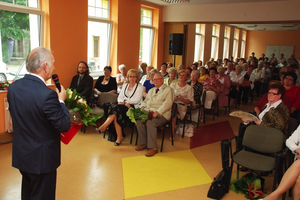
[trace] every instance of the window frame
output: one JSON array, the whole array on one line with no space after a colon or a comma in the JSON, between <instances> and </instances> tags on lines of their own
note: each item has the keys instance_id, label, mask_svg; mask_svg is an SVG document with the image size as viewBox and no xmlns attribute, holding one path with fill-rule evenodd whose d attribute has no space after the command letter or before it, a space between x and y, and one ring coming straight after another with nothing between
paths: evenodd
<instances>
[{"instance_id":1,"label":"window frame","mask_svg":"<svg viewBox=\"0 0 300 200\"><path fill-rule=\"evenodd\" d=\"M198 23L195 26L195 42L194 55L194 59L195 61L199 61L199 60L203 61L204 53L205 37L205 24ZM199 24L199 32L197 32L197 25ZM196 38L199 37L199 39ZM198 41L200 42L197 42Z\"/></svg>"}]
</instances>

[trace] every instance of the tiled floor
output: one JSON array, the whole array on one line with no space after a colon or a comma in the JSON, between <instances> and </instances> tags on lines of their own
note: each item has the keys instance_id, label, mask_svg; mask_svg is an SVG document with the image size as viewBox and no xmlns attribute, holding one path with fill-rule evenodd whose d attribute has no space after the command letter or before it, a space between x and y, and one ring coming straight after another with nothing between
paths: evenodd
<instances>
[{"instance_id":1,"label":"tiled floor","mask_svg":"<svg viewBox=\"0 0 300 200\"><path fill-rule=\"evenodd\" d=\"M143 156L146 151L142 151L138 152L134 150L135 146L129 143L130 139L130 133L124 140L121 146L115 147L113 143L109 142L96 132L93 127L89 126L86 133L79 132L68 145L62 144L62 164L58 169L57 194L57 200L120 200L125 199L122 163L122 158L138 156ZM0 178L0 200L16 200L20 199L20 190L21 176L18 170L11 166L11 143L0 145L0 165L1 169ZM140 196L126 199L135 200L195 200L210 199L206 197L210 184L203 184L190 187ZM203 167L208 175L213 179L221 169L220 142L210 144L192 149L191 150L195 157ZM159 152L156 156L163 155L164 153L188 150L190 145L188 137L182 138L177 135L175 138L175 143L173 147L168 139L165 140L164 149L163 153ZM206 124L210 124L223 121L228 120L235 134L237 134L240 120L224 114L224 109L220 108L220 116L213 121L211 115L207 115ZM221 199L228 200L237 200L246 199L241 195L230 191ZM271 174L266 179L266 191L268 194L271 190L271 186L273 179ZM137 181L143 184L148 184L150 188L152 184L160 184L155 182L150 182L142 177ZM252 105L242 105L237 109L248 111L252 111ZM168 174L168 176L176 177L183 170L190 170L184 168L178 171L170 170L173 174ZM234 166L233 179L236 175L236 166ZM159 148L161 139L159 134L158 139ZM175 167L170 165L170 169ZM287 198L287 200L291 200L293 198ZM166 138L169 137L167 133Z\"/></svg>"}]
</instances>

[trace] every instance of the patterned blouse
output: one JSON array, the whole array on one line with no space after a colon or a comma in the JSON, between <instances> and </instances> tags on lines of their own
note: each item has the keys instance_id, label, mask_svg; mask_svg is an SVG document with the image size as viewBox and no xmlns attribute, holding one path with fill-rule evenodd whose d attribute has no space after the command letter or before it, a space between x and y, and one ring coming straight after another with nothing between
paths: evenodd
<instances>
[{"instance_id":1,"label":"patterned blouse","mask_svg":"<svg viewBox=\"0 0 300 200\"><path fill-rule=\"evenodd\" d=\"M203 86L212 86L218 88L219 87L220 89L222 85L218 79L215 79L211 80L209 76L208 78L204 79L202 83Z\"/></svg>"},{"instance_id":2,"label":"patterned blouse","mask_svg":"<svg viewBox=\"0 0 300 200\"><path fill-rule=\"evenodd\" d=\"M202 95L203 89L203 85L197 81L193 86L194 95L194 99L196 104L200 104L200 99ZM188 81L187 84L191 85L191 81Z\"/></svg>"}]
</instances>

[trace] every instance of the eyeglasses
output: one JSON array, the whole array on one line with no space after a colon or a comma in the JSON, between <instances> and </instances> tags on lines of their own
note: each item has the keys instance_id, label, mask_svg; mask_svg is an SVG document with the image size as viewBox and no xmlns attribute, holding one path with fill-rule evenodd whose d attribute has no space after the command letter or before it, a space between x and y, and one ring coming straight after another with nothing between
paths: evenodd
<instances>
[{"instance_id":1,"label":"eyeglasses","mask_svg":"<svg viewBox=\"0 0 300 200\"><path fill-rule=\"evenodd\" d=\"M280 95L278 93L268 92L268 94L275 95Z\"/></svg>"},{"instance_id":2,"label":"eyeglasses","mask_svg":"<svg viewBox=\"0 0 300 200\"><path fill-rule=\"evenodd\" d=\"M153 81L156 81L161 79L163 78L156 78L158 79L153 79Z\"/></svg>"},{"instance_id":3,"label":"eyeglasses","mask_svg":"<svg viewBox=\"0 0 300 200\"><path fill-rule=\"evenodd\" d=\"M291 78L286 77L285 80L294 81L294 80L295 79Z\"/></svg>"},{"instance_id":4,"label":"eyeglasses","mask_svg":"<svg viewBox=\"0 0 300 200\"><path fill-rule=\"evenodd\" d=\"M135 76L129 76L129 78L138 78Z\"/></svg>"}]
</instances>

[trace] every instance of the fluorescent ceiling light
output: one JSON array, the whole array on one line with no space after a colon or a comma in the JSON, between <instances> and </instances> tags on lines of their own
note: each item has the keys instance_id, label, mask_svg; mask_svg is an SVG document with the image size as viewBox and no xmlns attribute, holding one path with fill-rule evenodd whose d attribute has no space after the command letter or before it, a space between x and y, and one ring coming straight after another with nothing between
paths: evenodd
<instances>
[{"instance_id":1,"label":"fluorescent ceiling light","mask_svg":"<svg viewBox=\"0 0 300 200\"><path fill-rule=\"evenodd\" d=\"M191 1L189 0L160 0L167 3L179 4L177 3L188 3Z\"/></svg>"}]
</instances>

